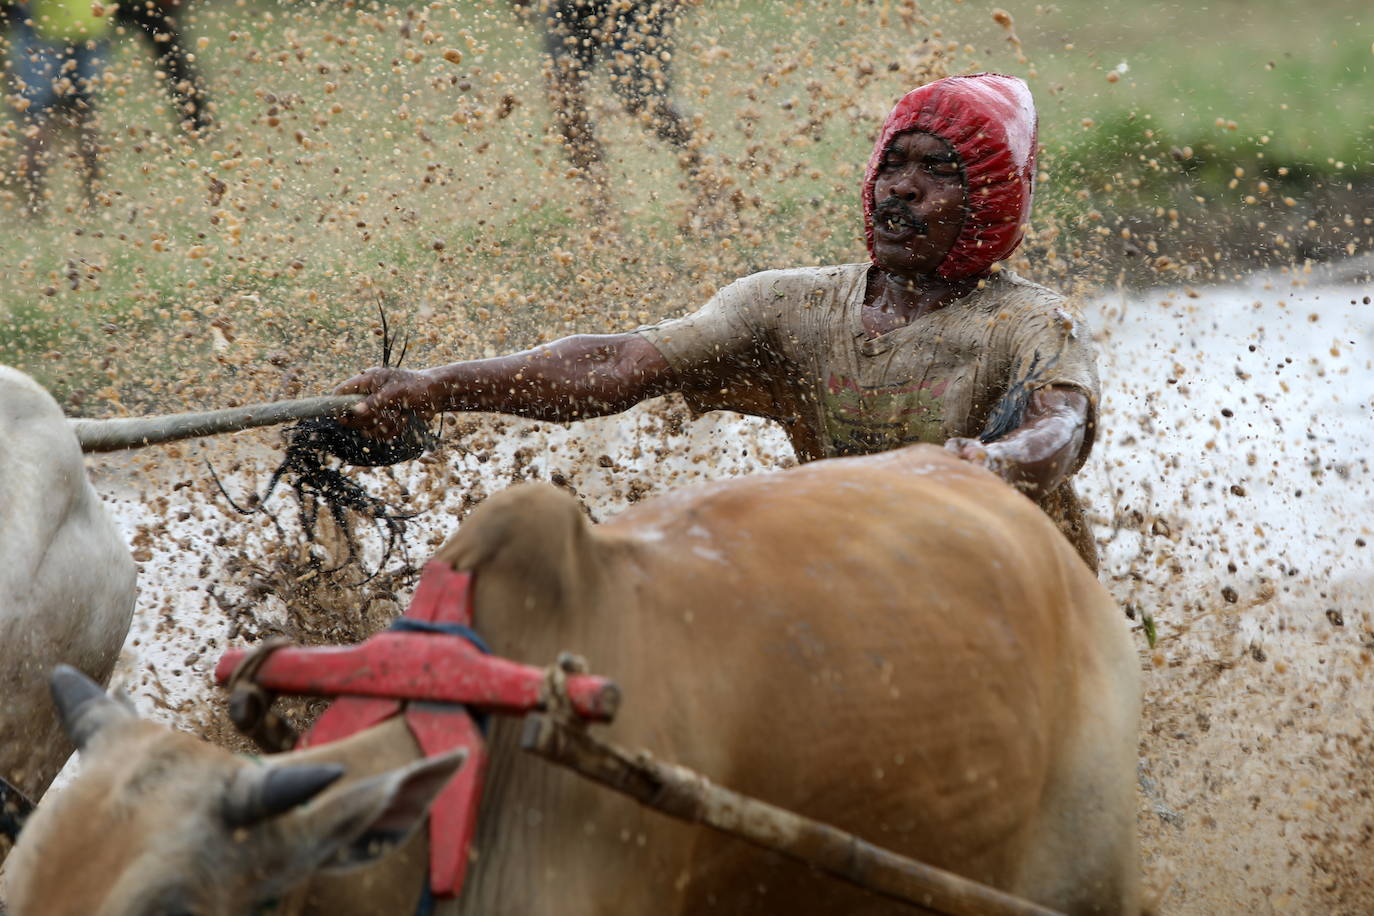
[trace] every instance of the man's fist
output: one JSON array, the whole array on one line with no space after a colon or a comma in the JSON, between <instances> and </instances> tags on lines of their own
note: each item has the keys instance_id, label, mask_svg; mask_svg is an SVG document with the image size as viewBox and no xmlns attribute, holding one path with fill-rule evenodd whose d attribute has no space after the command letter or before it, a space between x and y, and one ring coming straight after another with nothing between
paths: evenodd
<instances>
[{"instance_id":1,"label":"man's fist","mask_svg":"<svg viewBox=\"0 0 1374 916\"><path fill-rule=\"evenodd\" d=\"M956 437L947 440L944 446L946 450L971 463L983 466L1002 477L1006 478L1007 463L1002 457L996 443L984 443L977 439Z\"/></svg>"},{"instance_id":2,"label":"man's fist","mask_svg":"<svg viewBox=\"0 0 1374 916\"><path fill-rule=\"evenodd\" d=\"M365 394L368 398L353 407L349 413L339 419L341 423L378 439L387 440L397 438L405 431L409 422L408 415L417 414L426 421L440 409L433 377L426 371L379 367L368 370L342 383L334 389L334 394Z\"/></svg>"}]
</instances>

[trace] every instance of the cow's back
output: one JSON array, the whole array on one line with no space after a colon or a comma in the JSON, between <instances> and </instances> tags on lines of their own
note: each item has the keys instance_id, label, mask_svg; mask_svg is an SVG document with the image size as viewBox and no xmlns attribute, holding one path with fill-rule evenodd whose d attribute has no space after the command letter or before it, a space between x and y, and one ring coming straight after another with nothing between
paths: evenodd
<instances>
[{"instance_id":1,"label":"cow's back","mask_svg":"<svg viewBox=\"0 0 1374 916\"><path fill-rule=\"evenodd\" d=\"M0 716L0 774L36 797L49 785L71 748L49 710L47 674L61 662L77 666L103 682L108 680L128 629L133 609L135 569L130 553L85 476L80 449L59 407L49 394L24 374L0 365L0 543L0 685L7 713Z\"/></svg>"},{"instance_id":2,"label":"cow's back","mask_svg":"<svg viewBox=\"0 0 1374 916\"><path fill-rule=\"evenodd\" d=\"M816 463L786 474L744 479L658 501L603 527L602 534L628 541L626 566L641 575L639 606L655 608L638 644L669 646L668 658L639 669L648 716L682 703L677 684L652 672L671 668L689 682L692 720L667 752L726 784L849 830L881 845L1003 887L1061 892L1065 904L1101 878L1083 839L1116 836L1125 845L1104 855L1131 863L1126 882L1134 879L1134 761L1139 702L1135 657L1121 612L1049 519L1027 499L939 449L918 447L871 457ZM839 886L712 837L703 837L697 856L703 909L728 886L739 895L725 907L732 912L854 912L861 905ZM1107 792L1116 796L1106 821L1093 797ZM626 685L627 713L641 691ZM1130 886L1106 892L1131 899Z\"/></svg>"},{"instance_id":3,"label":"cow's back","mask_svg":"<svg viewBox=\"0 0 1374 916\"><path fill-rule=\"evenodd\" d=\"M995 884L1066 903L1118 899L1129 909L1134 893L1133 789L1138 699L1134 656L1119 611L1055 528L1032 503L986 474L935 449L918 447L878 456L813 463L797 470L718 483L647 502L592 530L550 491L507 497L519 510L503 512L502 549L477 568L479 618L500 651L536 660L570 648L621 683L627 698L611 737L699 769L720 783L848 829L881 845ZM744 845L680 827L564 775L540 774L521 761L520 787L492 806L491 844L508 843L513 796L543 795L548 849L524 835L526 866L500 865L538 884L542 869L571 882L557 904L529 889L521 906L528 912L670 912L668 901L681 912L881 912L882 904ZM618 870L620 910L606 910L574 875ZM532 584L519 568L565 566L556 588ZM554 856L559 830L571 831L573 851ZM482 542L486 516L458 535ZM1083 850L1085 836L1104 847L1096 861ZM511 524L523 510L542 522ZM1085 794L1106 799L1095 805L1077 804Z\"/></svg>"}]
</instances>

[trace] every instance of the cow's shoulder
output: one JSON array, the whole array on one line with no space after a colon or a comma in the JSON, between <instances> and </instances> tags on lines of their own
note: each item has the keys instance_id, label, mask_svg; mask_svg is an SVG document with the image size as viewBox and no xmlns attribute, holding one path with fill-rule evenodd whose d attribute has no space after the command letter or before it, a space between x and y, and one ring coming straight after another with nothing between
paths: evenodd
<instances>
[{"instance_id":1,"label":"cow's shoulder","mask_svg":"<svg viewBox=\"0 0 1374 916\"><path fill-rule=\"evenodd\" d=\"M62 463L79 462L79 448L66 422L63 411L53 397L29 376L11 367L0 365L0 432L0 454L20 449L27 449L34 458L42 458L35 464L45 468L54 460ZM56 445L56 453L46 453ZM21 458L30 456L17 454Z\"/></svg>"}]
</instances>

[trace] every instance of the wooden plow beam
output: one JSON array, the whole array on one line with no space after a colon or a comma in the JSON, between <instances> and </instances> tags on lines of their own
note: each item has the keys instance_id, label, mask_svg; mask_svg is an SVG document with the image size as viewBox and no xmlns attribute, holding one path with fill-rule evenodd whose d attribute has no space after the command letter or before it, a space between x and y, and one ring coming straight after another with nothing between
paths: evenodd
<instances>
[{"instance_id":1,"label":"wooden plow beam","mask_svg":"<svg viewBox=\"0 0 1374 916\"><path fill-rule=\"evenodd\" d=\"M780 854L886 898L952 916L1063 916L1055 911L944 870L893 853L836 828L721 787L690 769L656 760L645 751L633 754L594 739L581 724L569 724L566 716L545 713L526 716L521 746L527 751L632 798L646 806L689 823L705 825L729 835Z\"/></svg>"}]
</instances>

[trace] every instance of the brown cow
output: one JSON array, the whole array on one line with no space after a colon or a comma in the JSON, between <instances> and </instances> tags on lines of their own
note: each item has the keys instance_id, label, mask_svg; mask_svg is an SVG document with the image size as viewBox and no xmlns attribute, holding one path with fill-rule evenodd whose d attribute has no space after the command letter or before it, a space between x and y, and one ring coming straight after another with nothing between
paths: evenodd
<instances>
[{"instance_id":1,"label":"brown cow","mask_svg":"<svg viewBox=\"0 0 1374 916\"><path fill-rule=\"evenodd\" d=\"M1053 524L1028 500L986 472L932 446L813 463L796 470L719 482L645 502L600 527L590 525L572 497L545 485L517 487L486 501L438 556L475 573L477 623L498 654L551 661L561 649L585 654L594 668L616 677L627 700L608 738L701 770L714 781L853 832L877 844L1072 913L1131 913L1139 910L1135 818L1139 669L1122 614ZM474 864L460 907L462 914L869 913L910 912L743 845L673 821L516 750L517 724L498 721ZM40 901L75 875L74 857L54 833L25 862L50 858L47 883L26 875L28 901ZM116 830L91 796L80 809L79 822L102 837ZM413 866L373 874L372 886L412 887L422 878ZM184 823L165 807L162 830L184 836ZM352 910L320 907L306 912L409 912L361 904ZM46 830L77 830L77 818L45 821ZM224 786L223 769L211 772L210 786Z\"/></svg>"},{"instance_id":2,"label":"brown cow","mask_svg":"<svg viewBox=\"0 0 1374 916\"><path fill-rule=\"evenodd\" d=\"M253 761L143 719L73 668L61 666L53 674L52 687L64 727L83 754L81 774L67 790L40 807L27 824L6 868L5 898L11 916L235 916L269 910L276 916L297 916L311 887L302 883L317 871L358 870L394 849L389 864L396 874L414 876L409 885L367 886L360 903L357 885L338 883L354 895L341 901L326 895L310 913L414 913L429 852L423 832L413 835L434 797L462 762L462 753L415 761L420 752L399 718L325 748Z\"/></svg>"}]
</instances>

